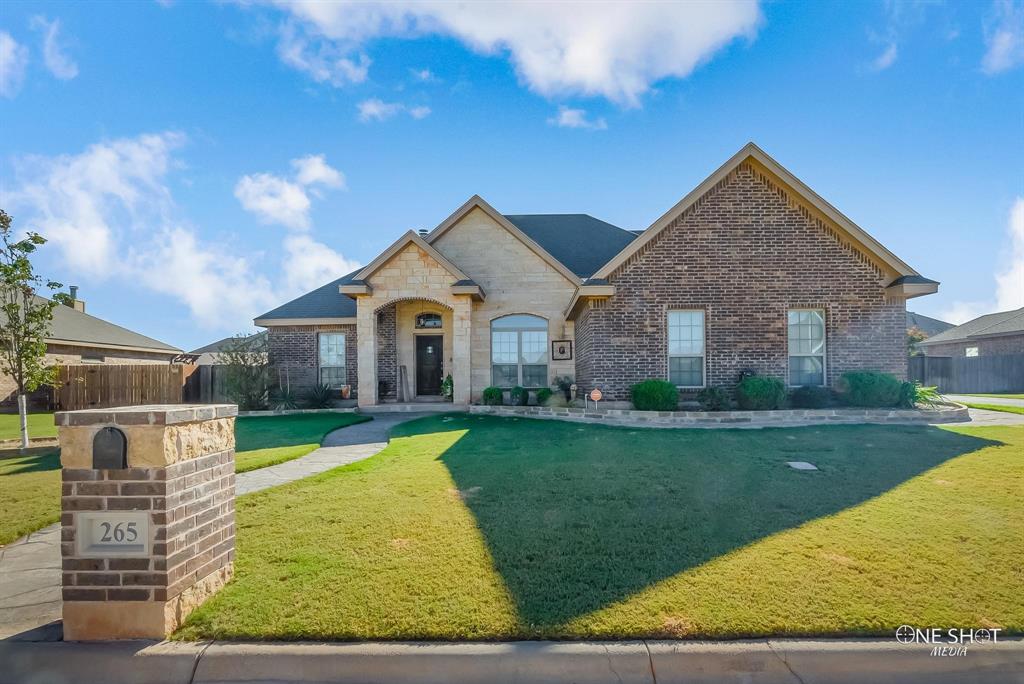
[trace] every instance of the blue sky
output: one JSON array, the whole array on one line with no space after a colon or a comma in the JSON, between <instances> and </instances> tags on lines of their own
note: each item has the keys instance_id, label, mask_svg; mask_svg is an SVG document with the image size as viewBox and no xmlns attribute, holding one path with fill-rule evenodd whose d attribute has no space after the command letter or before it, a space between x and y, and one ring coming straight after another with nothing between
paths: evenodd
<instances>
[{"instance_id":1,"label":"blue sky","mask_svg":"<svg viewBox=\"0 0 1024 684\"><path fill-rule=\"evenodd\" d=\"M251 327L251 317L370 260L408 228L432 228L475 192L505 213L586 212L626 228L644 228L750 139L923 274L943 282L939 294L909 302L914 311L956 320L1024 303L1024 3L729 3L567 5L345 4L282 2L271 3L5 3L0 6L0 203L22 228L32 227L50 238L37 264L45 275L79 287L90 312L186 349Z\"/></svg>"}]
</instances>

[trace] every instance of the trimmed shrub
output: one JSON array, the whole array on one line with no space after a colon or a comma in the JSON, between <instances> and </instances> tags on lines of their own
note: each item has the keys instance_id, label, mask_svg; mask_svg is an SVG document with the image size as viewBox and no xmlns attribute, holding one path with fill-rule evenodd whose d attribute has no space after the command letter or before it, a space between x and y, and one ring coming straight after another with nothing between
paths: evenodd
<instances>
[{"instance_id":1,"label":"trimmed shrub","mask_svg":"<svg viewBox=\"0 0 1024 684\"><path fill-rule=\"evenodd\" d=\"M648 379L632 386L631 391L632 402L635 409L653 411L675 411L678 407L678 390L675 385L665 380L653 379Z\"/></svg>"},{"instance_id":2,"label":"trimmed shrub","mask_svg":"<svg viewBox=\"0 0 1024 684\"><path fill-rule=\"evenodd\" d=\"M851 371L843 374L839 380L838 387L841 397L845 403L851 406L872 408L897 406L903 398L903 384L894 376L890 374L872 371Z\"/></svg>"},{"instance_id":3,"label":"trimmed shrub","mask_svg":"<svg viewBox=\"0 0 1024 684\"><path fill-rule=\"evenodd\" d=\"M731 404L728 392L724 388L718 387L708 387L701 390L697 395L697 400L703 411L719 411L728 410Z\"/></svg>"},{"instance_id":4,"label":"trimmed shrub","mask_svg":"<svg viewBox=\"0 0 1024 684\"><path fill-rule=\"evenodd\" d=\"M491 386L484 389L482 394L482 398L484 405L499 406L503 404L503 390L499 387Z\"/></svg>"},{"instance_id":5,"label":"trimmed shrub","mask_svg":"<svg viewBox=\"0 0 1024 684\"><path fill-rule=\"evenodd\" d=\"M529 394L528 390L527 390L521 386L514 386L510 393L510 404L516 406L525 406L528 404Z\"/></svg>"},{"instance_id":6,"label":"trimmed shrub","mask_svg":"<svg viewBox=\"0 0 1024 684\"><path fill-rule=\"evenodd\" d=\"M537 390L536 395L536 401L537 405L542 406L546 405L548 401L549 401L553 394L552 389L544 387Z\"/></svg>"},{"instance_id":7,"label":"trimmed shrub","mask_svg":"<svg viewBox=\"0 0 1024 684\"><path fill-rule=\"evenodd\" d=\"M786 397L786 391L784 383L778 378L754 375L745 377L739 382L736 392L738 404L742 410L770 410L780 408Z\"/></svg>"},{"instance_id":8,"label":"trimmed shrub","mask_svg":"<svg viewBox=\"0 0 1024 684\"><path fill-rule=\"evenodd\" d=\"M826 407L831 403L832 397L831 391L825 387L805 385L797 388L792 391L790 395L790 402L793 407L798 408L813 409Z\"/></svg>"},{"instance_id":9,"label":"trimmed shrub","mask_svg":"<svg viewBox=\"0 0 1024 684\"><path fill-rule=\"evenodd\" d=\"M334 393L328 385L324 384L316 384L310 390L307 396L307 404L312 408L328 408L333 405Z\"/></svg>"}]
</instances>

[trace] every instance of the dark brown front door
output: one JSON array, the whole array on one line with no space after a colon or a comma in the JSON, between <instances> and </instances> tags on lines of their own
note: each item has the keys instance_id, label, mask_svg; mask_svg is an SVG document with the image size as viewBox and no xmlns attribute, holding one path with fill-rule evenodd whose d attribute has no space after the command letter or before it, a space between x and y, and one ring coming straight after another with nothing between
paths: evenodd
<instances>
[{"instance_id":1,"label":"dark brown front door","mask_svg":"<svg viewBox=\"0 0 1024 684\"><path fill-rule=\"evenodd\" d=\"M416 395L440 395L442 378L443 335L416 335Z\"/></svg>"}]
</instances>

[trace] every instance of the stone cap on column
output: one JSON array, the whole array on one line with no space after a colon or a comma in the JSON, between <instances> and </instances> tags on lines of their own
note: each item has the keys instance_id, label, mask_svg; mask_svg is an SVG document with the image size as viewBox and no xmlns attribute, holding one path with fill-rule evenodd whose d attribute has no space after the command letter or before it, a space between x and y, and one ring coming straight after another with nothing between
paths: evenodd
<instances>
[{"instance_id":1,"label":"stone cap on column","mask_svg":"<svg viewBox=\"0 0 1024 684\"><path fill-rule=\"evenodd\" d=\"M162 468L180 462L234 449L234 423L238 410L235 404L148 405L59 412L55 414L55 422L58 427L62 467L74 469L93 469L93 442L97 433L105 427L116 427L124 434L127 450L127 468Z\"/></svg>"},{"instance_id":2,"label":"stone cap on column","mask_svg":"<svg viewBox=\"0 0 1024 684\"><path fill-rule=\"evenodd\" d=\"M233 404L197 404L193 405L168 404L164 405L148 405L55 412L55 425L60 426L123 425L170 425L237 416L238 406Z\"/></svg>"}]
</instances>

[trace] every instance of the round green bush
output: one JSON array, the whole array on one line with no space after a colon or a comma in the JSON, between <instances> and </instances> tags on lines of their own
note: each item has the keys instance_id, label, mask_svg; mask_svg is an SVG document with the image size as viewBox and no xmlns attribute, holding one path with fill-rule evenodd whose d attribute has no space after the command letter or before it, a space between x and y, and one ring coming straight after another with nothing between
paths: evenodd
<instances>
[{"instance_id":1,"label":"round green bush","mask_svg":"<svg viewBox=\"0 0 1024 684\"><path fill-rule=\"evenodd\" d=\"M552 397L553 393L551 389L545 387L537 390L536 395L536 401L539 406L543 406L547 404L548 400Z\"/></svg>"},{"instance_id":2,"label":"round green bush","mask_svg":"<svg viewBox=\"0 0 1024 684\"><path fill-rule=\"evenodd\" d=\"M510 392L510 404L516 406L525 406L528 404L529 394L528 390L527 390L521 386L514 386Z\"/></svg>"},{"instance_id":3,"label":"round green bush","mask_svg":"<svg viewBox=\"0 0 1024 684\"><path fill-rule=\"evenodd\" d=\"M728 410L731 404L728 392L724 388L718 387L708 387L701 390L697 395L697 400L703 411L719 411Z\"/></svg>"},{"instance_id":4,"label":"round green bush","mask_svg":"<svg viewBox=\"0 0 1024 684\"><path fill-rule=\"evenodd\" d=\"M678 390L675 385L665 380L649 379L633 385L631 389L631 396L633 405L636 410L659 411L675 411L678 407Z\"/></svg>"},{"instance_id":5,"label":"round green bush","mask_svg":"<svg viewBox=\"0 0 1024 684\"><path fill-rule=\"evenodd\" d=\"M790 402L794 408L818 409L828 406L832 401L831 391L825 387L807 385L799 387L793 390L790 396Z\"/></svg>"},{"instance_id":6,"label":"round green bush","mask_svg":"<svg viewBox=\"0 0 1024 684\"><path fill-rule=\"evenodd\" d=\"M771 410L780 408L786 397L786 391L784 383L778 378L754 375L745 377L739 383L736 391L737 401L741 409L748 410Z\"/></svg>"},{"instance_id":7,"label":"round green bush","mask_svg":"<svg viewBox=\"0 0 1024 684\"><path fill-rule=\"evenodd\" d=\"M904 391L901 381L891 374L872 371L851 371L843 374L839 380L838 387L840 395L844 402L850 406L874 408L879 407L894 407L900 403Z\"/></svg>"},{"instance_id":8,"label":"round green bush","mask_svg":"<svg viewBox=\"0 0 1024 684\"><path fill-rule=\"evenodd\" d=\"M485 405L497 405L499 406L503 404L503 390L500 388L495 386L491 386L484 389L482 395L482 400Z\"/></svg>"}]
</instances>

